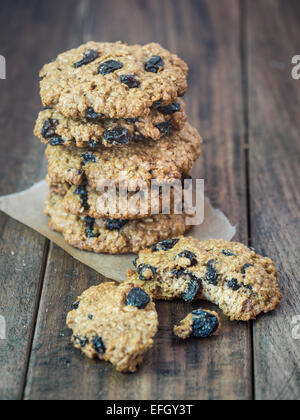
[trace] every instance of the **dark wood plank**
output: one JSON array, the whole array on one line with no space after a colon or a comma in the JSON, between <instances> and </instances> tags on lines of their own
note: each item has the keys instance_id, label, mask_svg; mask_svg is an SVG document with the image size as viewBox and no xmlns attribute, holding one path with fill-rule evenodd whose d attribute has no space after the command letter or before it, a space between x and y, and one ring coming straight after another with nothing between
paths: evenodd
<instances>
[{"instance_id":1,"label":"dark wood plank","mask_svg":"<svg viewBox=\"0 0 300 420\"><path fill-rule=\"evenodd\" d=\"M251 399L251 357L250 330L248 324L231 323L223 318L224 326L221 336L202 342L181 343L174 339L171 329L193 306L176 303L157 303L161 327L153 351L149 352L144 363L135 375L119 375L109 364L93 362L85 358L69 344L70 334L65 325L65 316L75 298L89 286L100 282L101 277L73 260L54 245L50 253L31 360L25 397L29 399L142 399ZM122 39L131 43L157 41L179 53L191 66L190 91L187 97L188 110L193 123L199 127L206 140L204 155L195 168L195 176L206 178L207 192L214 204L226 212L238 228L237 238L247 242L246 202L242 90L241 86L240 33L240 18L238 1L232 0L226 2L208 1L150 1L128 0L125 8L123 0L92 1L84 31L84 39L106 40L111 41Z\"/></svg>"},{"instance_id":2,"label":"dark wood plank","mask_svg":"<svg viewBox=\"0 0 300 420\"><path fill-rule=\"evenodd\" d=\"M300 12L299 2L291 0L285 2L278 0L261 1L255 0L247 3L248 28L247 32L249 49L248 54L249 89L250 157L251 226L252 245L259 251L275 260L279 269L279 279L283 294L283 301L279 309L269 316L261 317L254 325L254 345L255 391L257 399L299 399L300 391L300 379L299 358L300 342L293 337L293 318L300 315L299 288L299 233L300 229L299 216L299 164L300 158L299 135L300 100L300 81L291 77L291 58L300 52L299 28Z\"/></svg>"},{"instance_id":3,"label":"dark wood plank","mask_svg":"<svg viewBox=\"0 0 300 420\"><path fill-rule=\"evenodd\" d=\"M18 0L13 3L5 0L1 2L0 25L0 53L6 57L7 67L7 80L0 80L0 134L1 142L0 165L0 194L8 194L27 187L43 177L45 173L44 156L44 148L32 134L34 122L41 106L38 91L38 73L45 61L59 52L59 48L63 49L72 45L70 34L75 32L69 19L69 8L78 5L76 1L59 2L55 5L50 2L40 2L36 0ZM16 399L22 396L33 331L43 277L44 264L48 248L48 242L38 234L0 213L0 289L0 315L5 317L7 325L7 339L0 342L0 399Z\"/></svg>"},{"instance_id":4,"label":"dark wood plank","mask_svg":"<svg viewBox=\"0 0 300 420\"><path fill-rule=\"evenodd\" d=\"M38 51L34 51L32 40L32 29L28 23L32 18L32 11L26 8L25 2L15 2L19 12L16 14L9 1L1 3L0 26L1 54L5 56L7 65L7 80L0 80L0 132L1 142L0 165L0 194L10 193L29 185L40 177L42 171L43 149L33 138L32 132L33 116L38 102L31 69L38 66L39 57ZM0 315L5 317L7 328L7 339L0 342L0 399L17 399L21 396L32 332L32 321L36 308L38 295L41 282L40 275L42 269L44 249L46 241L42 237L0 213L0 286L1 290L0 299Z\"/></svg>"}]
</instances>

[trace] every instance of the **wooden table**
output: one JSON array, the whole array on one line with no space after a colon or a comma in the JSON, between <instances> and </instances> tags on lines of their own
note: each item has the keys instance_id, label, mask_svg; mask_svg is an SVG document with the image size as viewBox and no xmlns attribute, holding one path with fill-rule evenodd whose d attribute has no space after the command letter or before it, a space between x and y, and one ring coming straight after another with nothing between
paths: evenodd
<instances>
[{"instance_id":1,"label":"wooden table","mask_svg":"<svg viewBox=\"0 0 300 420\"><path fill-rule=\"evenodd\" d=\"M223 318L224 327L220 336L209 340L180 343L172 337L171 326L191 309L182 303L158 303L160 328L154 347L137 373L132 375L118 374L111 365L87 360L70 343L70 332L65 325L66 314L75 298L85 289L104 280L101 276L74 260L63 251L36 233L1 213L0 218L0 315L5 317L7 324L7 340L0 340L0 399L248 399L300 399L299 328L294 323L300 315L299 292L299 153L300 81L292 78L292 57L300 53L300 9L298 0L54 0L2 0L0 16L0 54L7 58L7 80L0 80L0 195L22 190L45 176L44 146L31 134L39 108L38 73L43 64L51 60L59 53L90 39L106 41L125 40L131 43L159 42L179 54L190 66L190 89L185 99L191 122L198 127L205 140L204 152L194 171L196 177L205 178L207 195L215 206L223 210L237 227L236 239L252 245L260 252L274 259L279 269L279 279L284 297L280 308L274 313L260 317L255 323L232 323Z\"/></svg>"}]
</instances>

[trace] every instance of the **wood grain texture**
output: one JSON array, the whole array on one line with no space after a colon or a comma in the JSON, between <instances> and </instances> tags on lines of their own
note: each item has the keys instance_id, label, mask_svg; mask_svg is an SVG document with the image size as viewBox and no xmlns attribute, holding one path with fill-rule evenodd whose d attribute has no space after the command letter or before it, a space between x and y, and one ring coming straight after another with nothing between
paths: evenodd
<instances>
[{"instance_id":1,"label":"wood grain texture","mask_svg":"<svg viewBox=\"0 0 300 420\"><path fill-rule=\"evenodd\" d=\"M0 24L1 54L5 56L7 65L7 79L0 81L0 139L1 144L0 161L0 194L7 194L28 186L42 175L43 169L43 150L32 136L33 120L39 100L37 93L37 74L34 78L31 70L39 68L39 60L43 59L41 52L34 49L31 24L34 20L33 11L26 8L25 2L16 1L19 13L16 14L9 1L1 3ZM47 250L47 241L36 233L0 213L0 315L6 319L6 340L0 340L0 399L16 399L21 397L33 329L33 322L38 302L39 292L42 282L43 255ZM10 21L11 26L7 28Z\"/></svg>"},{"instance_id":2,"label":"wood grain texture","mask_svg":"<svg viewBox=\"0 0 300 420\"><path fill-rule=\"evenodd\" d=\"M44 148L32 134L34 122L41 107L38 91L38 73L43 64L62 49L72 46L69 36L72 27L66 25L68 14L67 8L76 5L77 1L58 2L55 8L48 2L18 0L13 3L5 0L1 2L0 25L0 53L5 56L7 65L7 80L0 80L0 136L1 140L0 167L0 194L7 194L24 189L43 177L45 173ZM25 379L38 306L49 242L36 233L0 213L0 315L5 317L7 325L7 340L0 340L0 399L18 399L22 397ZM51 32L54 26L56 31Z\"/></svg>"},{"instance_id":3,"label":"wood grain texture","mask_svg":"<svg viewBox=\"0 0 300 420\"><path fill-rule=\"evenodd\" d=\"M135 375L126 375L118 373L108 364L87 360L69 344L70 334L65 325L65 318L72 302L89 286L101 282L101 277L73 260L54 245L50 251L25 394L25 399L136 399L250 399L252 390L250 329L248 324L231 323L223 318L224 327L220 336L206 341L179 342L172 334L172 326L198 305L186 305L182 303L157 303L160 322L160 327L153 350L148 353L144 363ZM244 138L242 105L239 3L234 0L230 0L230 9L223 4L209 1L128 1L116 0L111 1L91 1L83 31L84 41L91 39L113 41L120 39L133 43L160 42L183 57L191 65L190 82L190 91L186 98L192 123L199 127L206 140L204 155L196 166L194 175L206 178L207 194L215 204L227 213L238 228L238 239L247 241L245 165L243 144Z\"/></svg>"},{"instance_id":4,"label":"wood grain texture","mask_svg":"<svg viewBox=\"0 0 300 420\"><path fill-rule=\"evenodd\" d=\"M279 269L279 279L283 294L283 300L279 310L268 316L261 317L254 325L254 344L255 390L257 399L300 399L300 341L292 338L293 318L300 315L299 289L299 229L300 225L299 212L300 195L299 190L299 169L300 155L299 132L300 108L300 81L291 77L292 64L290 59L300 51L299 25L300 13L299 1L266 0L262 1L254 0L247 3L248 70L249 90L250 197L252 244L259 251L275 260Z\"/></svg>"}]
</instances>

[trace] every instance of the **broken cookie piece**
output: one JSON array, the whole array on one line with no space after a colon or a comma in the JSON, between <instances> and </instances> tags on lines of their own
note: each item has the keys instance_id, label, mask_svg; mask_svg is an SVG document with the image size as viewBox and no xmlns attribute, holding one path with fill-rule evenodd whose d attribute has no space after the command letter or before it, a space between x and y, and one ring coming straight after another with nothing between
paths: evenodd
<instances>
[{"instance_id":1,"label":"broken cookie piece","mask_svg":"<svg viewBox=\"0 0 300 420\"><path fill-rule=\"evenodd\" d=\"M175 335L182 339L186 339L192 337L203 338L207 338L213 335L217 335L221 327L220 319L217 313L213 311L199 309L195 310L182 320L179 325L174 327L174 331Z\"/></svg>"},{"instance_id":2,"label":"broken cookie piece","mask_svg":"<svg viewBox=\"0 0 300 420\"><path fill-rule=\"evenodd\" d=\"M83 293L72 307L72 311L67 315L67 325L73 332L72 341L75 347L79 349L89 358L97 358L111 363L116 366L117 371L124 372L134 372L142 360L143 355L153 344L153 339L158 329L158 320L155 306L148 294L140 288L132 284L122 284L118 286L113 281L92 287Z\"/></svg>"},{"instance_id":3,"label":"broken cookie piece","mask_svg":"<svg viewBox=\"0 0 300 420\"><path fill-rule=\"evenodd\" d=\"M150 248L140 252L136 264L136 271L128 270L127 281L136 283L155 299L160 300L172 300L177 298L189 301L203 299L218 305L231 320L247 321L255 318L262 312L266 313L277 308L282 298L277 281L277 271L273 262L269 259L256 254L254 250L240 243L220 240L199 241L193 238L181 237L175 239L164 241ZM151 276L145 276L143 267L151 267Z\"/></svg>"}]
</instances>

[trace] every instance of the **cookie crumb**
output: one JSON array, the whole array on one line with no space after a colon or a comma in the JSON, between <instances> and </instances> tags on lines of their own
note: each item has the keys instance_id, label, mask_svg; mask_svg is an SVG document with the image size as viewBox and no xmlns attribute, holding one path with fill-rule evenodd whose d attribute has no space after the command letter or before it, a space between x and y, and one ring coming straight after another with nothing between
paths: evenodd
<instances>
[{"instance_id":1,"label":"cookie crumb","mask_svg":"<svg viewBox=\"0 0 300 420\"><path fill-rule=\"evenodd\" d=\"M211 336L216 335L219 333L221 326L219 315L215 312L202 309L197 309L199 310L195 310L182 320L179 325L174 327L174 334L182 339L186 339L192 337L203 338L207 338Z\"/></svg>"}]
</instances>

